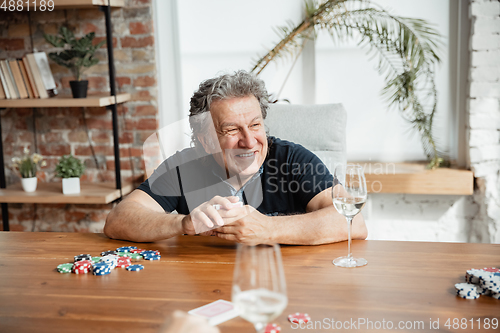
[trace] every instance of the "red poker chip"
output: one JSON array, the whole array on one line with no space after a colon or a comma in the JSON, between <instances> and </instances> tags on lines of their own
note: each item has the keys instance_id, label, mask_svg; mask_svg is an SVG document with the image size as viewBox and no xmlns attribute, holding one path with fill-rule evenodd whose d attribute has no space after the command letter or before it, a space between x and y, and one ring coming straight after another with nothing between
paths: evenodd
<instances>
[{"instance_id":1,"label":"red poker chip","mask_svg":"<svg viewBox=\"0 0 500 333\"><path fill-rule=\"evenodd\" d=\"M276 324L267 324L267 325L264 332L267 333L279 333L281 331L281 327Z\"/></svg>"},{"instance_id":2,"label":"red poker chip","mask_svg":"<svg viewBox=\"0 0 500 333\"><path fill-rule=\"evenodd\" d=\"M119 257L117 261L117 267L125 268L131 265L131 261L129 257Z\"/></svg>"},{"instance_id":3,"label":"red poker chip","mask_svg":"<svg viewBox=\"0 0 500 333\"><path fill-rule=\"evenodd\" d=\"M288 317L288 320L293 323L298 323L298 324L310 322L311 318L307 313L300 313L298 312L294 314L290 314Z\"/></svg>"},{"instance_id":4,"label":"red poker chip","mask_svg":"<svg viewBox=\"0 0 500 333\"><path fill-rule=\"evenodd\" d=\"M484 268L481 270L488 272L496 273L500 272L500 269L498 268L492 267L488 267L490 268Z\"/></svg>"},{"instance_id":5,"label":"red poker chip","mask_svg":"<svg viewBox=\"0 0 500 333\"><path fill-rule=\"evenodd\" d=\"M146 251L143 249L134 249L129 252L134 253L139 253L140 255L140 252Z\"/></svg>"}]
</instances>

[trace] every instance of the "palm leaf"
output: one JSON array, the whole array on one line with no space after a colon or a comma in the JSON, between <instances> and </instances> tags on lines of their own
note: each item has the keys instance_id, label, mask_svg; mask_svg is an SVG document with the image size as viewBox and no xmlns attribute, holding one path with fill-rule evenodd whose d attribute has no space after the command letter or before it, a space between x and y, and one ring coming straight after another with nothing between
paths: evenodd
<instances>
[{"instance_id":1,"label":"palm leaf","mask_svg":"<svg viewBox=\"0 0 500 333\"><path fill-rule=\"evenodd\" d=\"M276 29L281 39L268 53L257 60L251 71L259 75L269 63L279 58L294 57L301 52L304 46L303 39L312 37L318 30L327 30L335 43L345 42L350 39L357 39L359 47L366 49L369 56L378 58L378 72L385 77L386 85L381 91L389 105L398 108L403 118L407 120L420 135L423 149L430 162L428 166L437 167L445 162L446 154L439 150L432 131L432 126L437 104L437 93L434 81L434 68L440 61L438 50L442 43L440 34L431 24L421 19L396 16L367 0L331 0L319 2L315 0L305 0L306 18L297 25L290 24Z\"/></svg>"}]
</instances>

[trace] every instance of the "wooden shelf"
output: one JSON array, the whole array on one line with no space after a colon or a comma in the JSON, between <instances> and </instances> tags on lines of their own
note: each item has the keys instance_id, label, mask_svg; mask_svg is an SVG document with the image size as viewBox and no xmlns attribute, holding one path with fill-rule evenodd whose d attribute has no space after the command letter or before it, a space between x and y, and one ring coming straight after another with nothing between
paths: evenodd
<instances>
[{"instance_id":1,"label":"wooden shelf","mask_svg":"<svg viewBox=\"0 0 500 333\"><path fill-rule=\"evenodd\" d=\"M0 202L5 203L33 203L48 204L52 203L85 204L106 204L120 198L120 190L115 188L115 183L103 183L99 184L89 183L81 183L81 194L64 195L62 192L62 182L46 183L42 183L38 182L37 191L29 193L23 191L20 183L15 184L5 189L0 189ZM134 189L131 183L122 184L122 192L124 196L129 193Z\"/></svg>"},{"instance_id":2,"label":"wooden shelf","mask_svg":"<svg viewBox=\"0 0 500 333\"><path fill-rule=\"evenodd\" d=\"M114 104L115 102L113 96L105 95L107 96L100 95L95 96L88 96L87 98L77 99L67 96L56 96L51 98L41 99L4 99L0 100L0 108L31 108L54 107L102 107ZM130 100L131 96L127 93L117 94L117 103L122 103Z\"/></svg>"},{"instance_id":3,"label":"wooden shelf","mask_svg":"<svg viewBox=\"0 0 500 333\"><path fill-rule=\"evenodd\" d=\"M445 168L440 168L433 170L426 169L427 162L417 163L392 163L354 162L364 167L368 190L371 193L396 193L419 194L460 195L473 195L474 176L472 171L459 169Z\"/></svg>"},{"instance_id":4,"label":"wooden shelf","mask_svg":"<svg viewBox=\"0 0 500 333\"><path fill-rule=\"evenodd\" d=\"M65 9L90 8L97 6L108 6L108 0L54 0L54 10ZM110 7L124 7L125 3L125 0L110 0ZM33 6L34 8L33 2L36 1L36 7L38 12L41 0L30 0L30 11L34 11ZM28 6L24 5L22 10L26 11L28 10ZM45 0L45 4L47 7L47 0Z\"/></svg>"}]
</instances>

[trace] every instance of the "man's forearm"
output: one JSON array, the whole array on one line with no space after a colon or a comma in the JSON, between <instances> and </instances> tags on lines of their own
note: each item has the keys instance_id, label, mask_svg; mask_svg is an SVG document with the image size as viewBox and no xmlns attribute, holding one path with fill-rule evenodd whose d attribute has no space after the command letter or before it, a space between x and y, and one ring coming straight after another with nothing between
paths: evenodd
<instances>
[{"instance_id":1,"label":"man's forearm","mask_svg":"<svg viewBox=\"0 0 500 333\"><path fill-rule=\"evenodd\" d=\"M272 231L272 238L273 242L283 244L310 245L314 245L337 242L346 240L348 235L346 218L341 215L331 206L309 213L298 215L270 217L270 228ZM367 230L362 215L358 214L353 220L352 229L352 239L365 239L367 236Z\"/></svg>"},{"instance_id":2,"label":"man's forearm","mask_svg":"<svg viewBox=\"0 0 500 333\"><path fill-rule=\"evenodd\" d=\"M116 207L108 215L104 229L104 233L111 238L128 240L138 242L150 242L168 238L182 234L182 220L184 215L166 213L153 211L135 202L127 202L127 205L120 205Z\"/></svg>"}]
</instances>

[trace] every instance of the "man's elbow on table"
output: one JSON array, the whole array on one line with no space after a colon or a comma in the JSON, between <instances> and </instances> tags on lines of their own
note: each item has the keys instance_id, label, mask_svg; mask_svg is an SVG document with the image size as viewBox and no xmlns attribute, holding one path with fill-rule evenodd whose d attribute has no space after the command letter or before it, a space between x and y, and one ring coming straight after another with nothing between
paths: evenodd
<instances>
[{"instance_id":1,"label":"man's elbow on table","mask_svg":"<svg viewBox=\"0 0 500 333\"><path fill-rule=\"evenodd\" d=\"M117 224L118 218L116 212L116 206L115 208L111 210L106 219L103 231L106 236L112 239L117 239L119 238L117 230Z\"/></svg>"}]
</instances>

